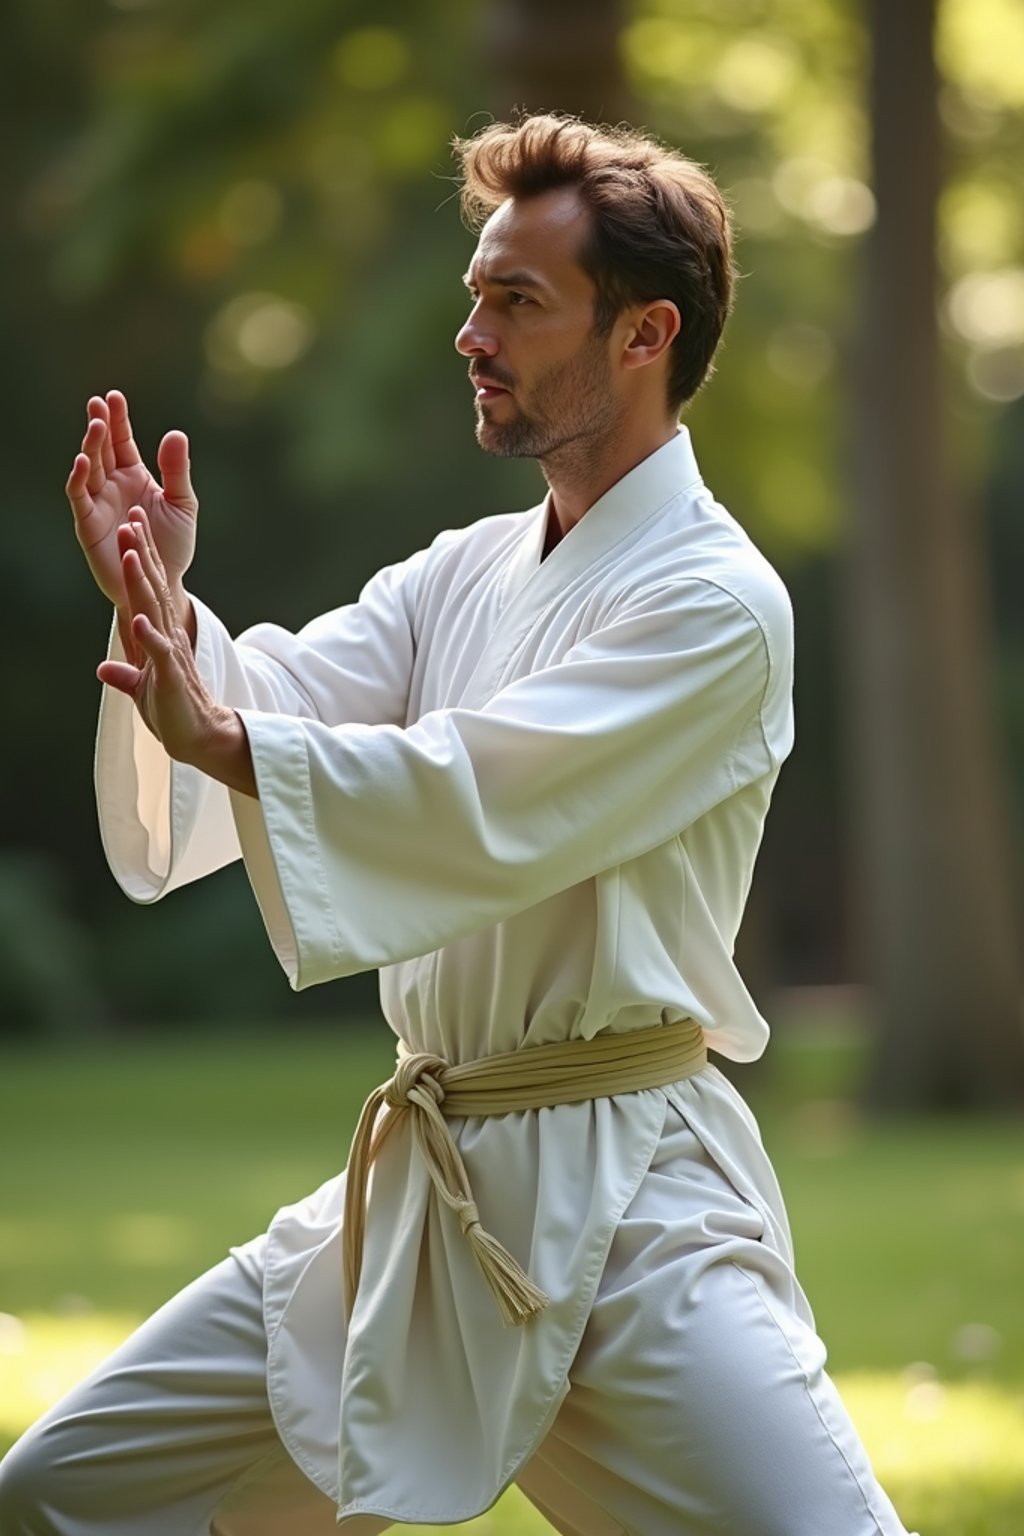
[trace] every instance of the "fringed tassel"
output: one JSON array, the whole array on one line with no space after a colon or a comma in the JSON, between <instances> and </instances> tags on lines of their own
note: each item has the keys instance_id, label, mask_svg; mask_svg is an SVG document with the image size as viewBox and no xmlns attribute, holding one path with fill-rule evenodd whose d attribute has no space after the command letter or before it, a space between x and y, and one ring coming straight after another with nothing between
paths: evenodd
<instances>
[{"instance_id":1,"label":"fringed tassel","mask_svg":"<svg viewBox=\"0 0 1024 1536\"><path fill-rule=\"evenodd\" d=\"M509 1326L522 1326L540 1313L549 1304L550 1298L530 1278L503 1246L477 1222L466 1228L466 1236L485 1279L496 1300L504 1323Z\"/></svg>"}]
</instances>

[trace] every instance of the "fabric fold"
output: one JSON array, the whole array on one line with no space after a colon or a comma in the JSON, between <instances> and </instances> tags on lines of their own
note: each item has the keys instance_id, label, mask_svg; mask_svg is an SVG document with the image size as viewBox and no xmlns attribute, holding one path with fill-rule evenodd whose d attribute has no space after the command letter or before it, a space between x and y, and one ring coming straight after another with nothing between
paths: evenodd
<instances>
[{"instance_id":1,"label":"fabric fold","mask_svg":"<svg viewBox=\"0 0 1024 1536\"><path fill-rule=\"evenodd\" d=\"M701 1070L708 1063L702 1030L690 1020L621 1035L602 1035L486 1057L453 1067L436 1054L400 1050L395 1075L371 1093L363 1107L350 1149L344 1217L344 1265L346 1310L351 1317L361 1272L369 1171L386 1138L403 1114L410 1114L420 1154L439 1198L456 1214L505 1324L528 1324L550 1301L503 1245L482 1226L466 1169L446 1123L446 1115L490 1116L545 1108L675 1083Z\"/></svg>"}]
</instances>

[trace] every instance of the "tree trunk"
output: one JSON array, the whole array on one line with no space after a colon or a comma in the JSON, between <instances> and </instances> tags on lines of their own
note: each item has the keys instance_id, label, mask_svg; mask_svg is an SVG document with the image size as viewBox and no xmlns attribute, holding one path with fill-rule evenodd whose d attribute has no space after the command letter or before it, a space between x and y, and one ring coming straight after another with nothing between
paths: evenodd
<instances>
[{"instance_id":1,"label":"tree trunk","mask_svg":"<svg viewBox=\"0 0 1024 1536\"><path fill-rule=\"evenodd\" d=\"M870 101L877 221L868 242L854 409L856 512L849 551L846 618L853 707L847 762L854 796L862 943L877 1002L877 1035L867 1099L874 1109L946 1110L994 1106L1024 1099L1024 1052L1009 857L1008 812L991 716L985 592L977 533L953 482L937 320L935 234L940 157L933 36L935 0L869 0L873 53Z\"/></svg>"},{"instance_id":2,"label":"tree trunk","mask_svg":"<svg viewBox=\"0 0 1024 1536\"><path fill-rule=\"evenodd\" d=\"M593 122L616 122L629 115L629 96L617 46L623 18L620 0L492 0L483 17L482 55L493 82L491 97L495 109L502 117L517 109L574 112Z\"/></svg>"}]
</instances>

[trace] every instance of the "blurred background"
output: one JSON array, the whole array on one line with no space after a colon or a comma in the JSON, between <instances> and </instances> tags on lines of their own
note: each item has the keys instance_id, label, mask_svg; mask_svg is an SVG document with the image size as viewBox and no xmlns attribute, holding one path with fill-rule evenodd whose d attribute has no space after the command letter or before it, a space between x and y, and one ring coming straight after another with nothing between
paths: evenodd
<instances>
[{"instance_id":1,"label":"blurred background","mask_svg":"<svg viewBox=\"0 0 1024 1536\"><path fill-rule=\"evenodd\" d=\"M328 1129L324 1084L344 1075L354 1104L386 1059L371 976L291 994L238 867L145 910L121 897L101 858L88 772L108 614L77 550L62 492L92 392L123 388L147 462L169 426L189 432L202 520L191 585L234 629L267 617L290 626L354 596L371 573L451 527L541 498L534 465L486 459L475 446L465 365L453 351L473 239L460 224L448 141L520 106L642 124L709 167L734 207L743 280L713 381L686 413L706 480L779 568L793 595L797 628L797 749L781 775L741 939L742 968L777 1033L766 1064L735 1074L777 1136L774 1148L844 1369L890 1372L888 1445L899 1466L905 1419L928 1426L936 1479L984 1422L986 1446L1007 1445L977 1533L1019 1529L1024 1513L1024 1339L1012 1300L1024 1278L1024 1161L1016 1121L1024 1095L1019 932L1024 716L1024 5L1012 0L222 0L7 0L0 77L0 243L5 515L0 613L7 667L0 865L0 1280L9 1360L24 1361L7 1436L76 1368L82 1314L95 1348L344 1157L348 1109ZM936 1440L945 1373L979 1397ZM126 1170L125 1138L150 1160ZM864 1251L884 1227L895 1247Z\"/></svg>"},{"instance_id":2,"label":"blurred background","mask_svg":"<svg viewBox=\"0 0 1024 1536\"><path fill-rule=\"evenodd\" d=\"M1024 520L1024 14L1018 0L948 0L938 7L931 74L929 4L863 6L851 0L430 0L430 4L155 0L8 0L2 95L3 413L7 515L0 610L9 658L0 903L0 1022L10 1036L313 1017L373 1007L373 982L354 980L294 998L283 984L237 868L148 912L132 909L104 872L87 770L108 616L73 541L61 492L92 392L125 389L146 458L170 425L189 431L203 523L192 585L236 627L267 616L290 626L354 596L374 569L427 543L436 530L540 499L535 466L486 459L475 446L465 368L451 344L466 307L460 278L474 243L459 221L448 141L519 104L642 123L711 167L735 210L742 284L714 381L687 413L707 480L779 567L793 592L798 632L798 746L778 790L743 938L744 967L768 1007L778 988L868 986L871 1012L884 1016L890 1077L894 1030L909 1037L900 1068L929 1074L896 1096L942 1102L1021 1089L1012 886L1024 798ZM965 1074L958 1043L966 1012L989 1014L987 1059ZM925 1068L916 1045L947 1040L954 1069Z\"/></svg>"}]
</instances>

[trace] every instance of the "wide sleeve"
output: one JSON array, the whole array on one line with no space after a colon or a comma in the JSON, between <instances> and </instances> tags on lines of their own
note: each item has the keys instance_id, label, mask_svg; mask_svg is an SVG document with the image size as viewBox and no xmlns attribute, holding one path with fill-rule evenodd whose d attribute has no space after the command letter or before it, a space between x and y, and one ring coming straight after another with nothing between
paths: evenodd
<instances>
[{"instance_id":1,"label":"wide sleeve","mask_svg":"<svg viewBox=\"0 0 1024 1536\"><path fill-rule=\"evenodd\" d=\"M331 726L344 722L378 725L405 722L414 652L415 589L424 572L425 551L410 560L381 571L364 588L358 601L321 616L295 635L273 624L257 625L234 640L210 609L194 598L197 624L196 661L203 682L216 700L231 707L305 718ZM173 762L142 722L130 699L115 689L103 689L95 761L95 781L101 838L109 865L124 892L136 901L147 903L240 857L240 848L227 790L195 768ZM122 659L115 622L108 654Z\"/></svg>"},{"instance_id":2,"label":"wide sleeve","mask_svg":"<svg viewBox=\"0 0 1024 1536\"><path fill-rule=\"evenodd\" d=\"M449 708L428 713L406 729L388 725L336 727L243 710L261 798L231 797L247 868L279 960L296 988L430 952L667 841L729 795L775 768L787 749L788 685L762 621L734 596L709 582L690 580L646 593L574 647L557 664L507 683L480 709Z\"/></svg>"}]
</instances>

